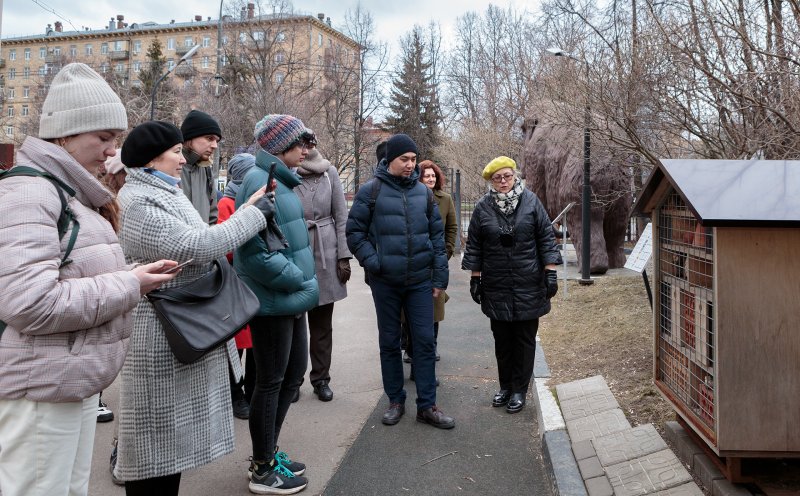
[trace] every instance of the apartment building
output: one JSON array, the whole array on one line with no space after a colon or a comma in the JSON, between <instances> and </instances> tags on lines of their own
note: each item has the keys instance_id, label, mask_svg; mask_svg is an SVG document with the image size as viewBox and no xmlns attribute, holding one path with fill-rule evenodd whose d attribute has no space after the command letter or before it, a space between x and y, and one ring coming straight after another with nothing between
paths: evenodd
<instances>
[{"instance_id":1,"label":"apartment building","mask_svg":"<svg viewBox=\"0 0 800 496\"><path fill-rule=\"evenodd\" d=\"M309 15L276 13L263 15L255 12L255 5L250 3L235 16L228 15L215 19L195 15L189 22L126 22L123 14L111 19L105 28L80 31L64 31L61 21L47 26L42 34L2 39L0 54L0 143L20 143L29 132L34 133L38 126L38 110L46 93L50 78L65 64L72 62L85 62L119 87L134 87L143 85L139 77L150 62L147 53L154 39L159 41L167 69L175 69L171 76L172 84L187 89L201 90L220 83L225 72L237 63L246 63L248 58L261 59L259 70L237 72L253 78L271 77L270 84L297 88L302 81L307 85L323 85L338 64L346 64L352 68L359 60L359 44L331 27L330 19L321 14ZM179 64L181 60L194 46L200 46L192 57Z\"/></svg>"}]
</instances>

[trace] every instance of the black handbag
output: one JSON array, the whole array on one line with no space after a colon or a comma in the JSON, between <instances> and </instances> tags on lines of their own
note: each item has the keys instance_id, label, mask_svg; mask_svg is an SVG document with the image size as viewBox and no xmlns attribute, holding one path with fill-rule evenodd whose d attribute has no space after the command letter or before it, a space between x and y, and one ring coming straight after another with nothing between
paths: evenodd
<instances>
[{"instance_id":1,"label":"black handbag","mask_svg":"<svg viewBox=\"0 0 800 496\"><path fill-rule=\"evenodd\" d=\"M228 341L256 315L260 307L259 300L255 294L237 275L225 257L213 261L211 270L199 278L183 286L153 291L146 295L154 307L157 315L164 328L166 337L174 355L181 362L187 364L193 363L212 350Z\"/></svg>"}]
</instances>

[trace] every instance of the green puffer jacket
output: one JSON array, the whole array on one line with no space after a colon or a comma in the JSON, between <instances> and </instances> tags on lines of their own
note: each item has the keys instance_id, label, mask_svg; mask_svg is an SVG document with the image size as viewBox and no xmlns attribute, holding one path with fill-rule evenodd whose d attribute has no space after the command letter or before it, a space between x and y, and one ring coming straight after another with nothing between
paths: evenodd
<instances>
[{"instance_id":1,"label":"green puffer jacket","mask_svg":"<svg viewBox=\"0 0 800 496\"><path fill-rule=\"evenodd\" d=\"M261 306L259 315L279 316L300 314L318 306L319 290L316 278L314 257L310 244L301 201L292 189L300 184L300 179L294 172L290 171L280 159L264 151L259 151L256 160L256 166L249 171L242 182L236 201L237 208L244 204L253 193L267 183L269 166L273 161L277 164L274 177L277 181L275 196L276 208L275 219L289 244L288 248L270 253L262 236L255 236L234 252L234 267L241 278L258 296Z\"/></svg>"}]
</instances>

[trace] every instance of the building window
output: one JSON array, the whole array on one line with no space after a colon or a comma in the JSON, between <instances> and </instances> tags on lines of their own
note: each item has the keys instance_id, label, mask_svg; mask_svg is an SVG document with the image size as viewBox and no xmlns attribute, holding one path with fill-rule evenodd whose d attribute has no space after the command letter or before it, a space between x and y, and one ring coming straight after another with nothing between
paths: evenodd
<instances>
[{"instance_id":1,"label":"building window","mask_svg":"<svg viewBox=\"0 0 800 496\"><path fill-rule=\"evenodd\" d=\"M31 50L30 48L26 48L24 51L24 60L29 61L31 58Z\"/></svg>"},{"instance_id":2,"label":"building window","mask_svg":"<svg viewBox=\"0 0 800 496\"><path fill-rule=\"evenodd\" d=\"M222 43L223 45L227 45L228 43L228 36L226 35L225 34L222 38Z\"/></svg>"},{"instance_id":3,"label":"building window","mask_svg":"<svg viewBox=\"0 0 800 496\"><path fill-rule=\"evenodd\" d=\"M93 54L93 48L92 44L86 44L85 47L85 55L90 56Z\"/></svg>"},{"instance_id":4,"label":"building window","mask_svg":"<svg viewBox=\"0 0 800 496\"><path fill-rule=\"evenodd\" d=\"M40 47L39 52L39 58L41 59L45 59L47 54L47 50L46 47Z\"/></svg>"},{"instance_id":5,"label":"building window","mask_svg":"<svg viewBox=\"0 0 800 496\"><path fill-rule=\"evenodd\" d=\"M8 88L6 91L6 95L9 100L13 100L15 97L15 88Z\"/></svg>"},{"instance_id":6,"label":"building window","mask_svg":"<svg viewBox=\"0 0 800 496\"><path fill-rule=\"evenodd\" d=\"M275 83L277 84L281 84L283 83L285 78L285 74L281 72L276 72L275 75Z\"/></svg>"},{"instance_id":7,"label":"building window","mask_svg":"<svg viewBox=\"0 0 800 496\"><path fill-rule=\"evenodd\" d=\"M141 40L137 40L135 41L134 42L133 49L133 53L135 54L139 54L141 51L142 44Z\"/></svg>"},{"instance_id":8,"label":"building window","mask_svg":"<svg viewBox=\"0 0 800 496\"><path fill-rule=\"evenodd\" d=\"M253 32L253 39L256 41L263 41L265 37L265 33L263 31Z\"/></svg>"},{"instance_id":9,"label":"building window","mask_svg":"<svg viewBox=\"0 0 800 496\"><path fill-rule=\"evenodd\" d=\"M100 65L100 72L104 74L108 72L109 68L109 64L105 62Z\"/></svg>"},{"instance_id":10,"label":"building window","mask_svg":"<svg viewBox=\"0 0 800 496\"><path fill-rule=\"evenodd\" d=\"M62 55L61 54L61 47L55 47L53 50L53 55L58 56Z\"/></svg>"},{"instance_id":11,"label":"building window","mask_svg":"<svg viewBox=\"0 0 800 496\"><path fill-rule=\"evenodd\" d=\"M29 66L25 66L23 69L23 79L29 79L30 77L30 68Z\"/></svg>"},{"instance_id":12,"label":"building window","mask_svg":"<svg viewBox=\"0 0 800 496\"><path fill-rule=\"evenodd\" d=\"M74 58L75 57L77 56L77 48L75 45L71 45L70 48L70 57Z\"/></svg>"},{"instance_id":13,"label":"building window","mask_svg":"<svg viewBox=\"0 0 800 496\"><path fill-rule=\"evenodd\" d=\"M247 40L247 34L243 32L239 33L239 39L240 43L245 43Z\"/></svg>"},{"instance_id":14,"label":"building window","mask_svg":"<svg viewBox=\"0 0 800 496\"><path fill-rule=\"evenodd\" d=\"M9 125L7 125L5 129L7 137L13 137L14 133L14 131L13 126Z\"/></svg>"},{"instance_id":15,"label":"building window","mask_svg":"<svg viewBox=\"0 0 800 496\"><path fill-rule=\"evenodd\" d=\"M119 73L123 73L125 70L125 65L122 63L118 63L115 68L116 72Z\"/></svg>"},{"instance_id":16,"label":"building window","mask_svg":"<svg viewBox=\"0 0 800 496\"><path fill-rule=\"evenodd\" d=\"M8 106L7 111L7 116L10 117L14 117L14 107L12 106Z\"/></svg>"},{"instance_id":17,"label":"building window","mask_svg":"<svg viewBox=\"0 0 800 496\"><path fill-rule=\"evenodd\" d=\"M210 64L210 57L208 56L204 56L202 59L202 68L208 68Z\"/></svg>"},{"instance_id":18,"label":"building window","mask_svg":"<svg viewBox=\"0 0 800 496\"><path fill-rule=\"evenodd\" d=\"M175 50L175 39L173 38L168 38L167 41L167 49L170 50Z\"/></svg>"},{"instance_id":19,"label":"building window","mask_svg":"<svg viewBox=\"0 0 800 496\"><path fill-rule=\"evenodd\" d=\"M185 37L184 42L184 46L186 47L190 47L194 46L194 41L192 37Z\"/></svg>"},{"instance_id":20,"label":"building window","mask_svg":"<svg viewBox=\"0 0 800 496\"><path fill-rule=\"evenodd\" d=\"M139 61L134 61L133 66L134 73L135 72L140 72L141 68L141 62Z\"/></svg>"},{"instance_id":21,"label":"building window","mask_svg":"<svg viewBox=\"0 0 800 496\"><path fill-rule=\"evenodd\" d=\"M318 46L321 47L322 47L323 43L323 36L320 32L318 35Z\"/></svg>"},{"instance_id":22,"label":"building window","mask_svg":"<svg viewBox=\"0 0 800 496\"><path fill-rule=\"evenodd\" d=\"M9 52L9 60L12 61L16 60L16 49L11 49Z\"/></svg>"},{"instance_id":23,"label":"building window","mask_svg":"<svg viewBox=\"0 0 800 496\"><path fill-rule=\"evenodd\" d=\"M22 105L21 110L21 116L28 116L29 114L29 106L27 105Z\"/></svg>"},{"instance_id":24,"label":"building window","mask_svg":"<svg viewBox=\"0 0 800 496\"><path fill-rule=\"evenodd\" d=\"M40 77L44 77L46 74L46 66L40 66L38 70L38 74Z\"/></svg>"},{"instance_id":25,"label":"building window","mask_svg":"<svg viewBox=\"0 0 800 496\"><path fill-rule=\"evenodd\" d=\"M167 69L171 71L172 70L174 69L175 65L175 63L173 59L168 59L167 64Z\"/></svg>"},{"instance_id":26,"label":"building window","mask_svg":"<svg viewBox=\"0 0 800 496\"><path fill-rule=\"evenodd\" d=\"M16 73L16 69L14 68L9 68L8 73L8 79L11 80L15 79Z\"/></svg>"},{"instance_id":27,"label":"building window","mask_svg":"<svg viewBox=\"0 0 800 496\"><path fill-rule=\"evenodd\" d=\"M24 87L23 88L23 98L29 98L30 94L30 88L26 86Z\"/></svg>"},{"instance_id":28,"label":"building window","mask_svg":"<svg viewBox=\"0 0 800 496\"><path fill-rule=\"evenodd\" d=\"M107 55L108 53L108 44L106 43L101 43L100 53L103 55Z\"/></svg>"},{"instance_id":29,"label":"building window","mask_svg":"<svg viewBox=\"0 0 800 496\"><path fill-rule=\"evenodd\" d=\"M284 52L280 51L278 52L276 52L274 57L274 61L279 64L284 62L285 56Z\"/></svg>"},{"instance_id":30,"label":"building window","mask_svg":"<svg viewBox=\"0 0 800 496\"><path fill-rule=\"evenodd\" d=\"M284 31L279 31L276 36L276 41L281 42L285 41L286 37L286 35Z\"/></svg>"},{"instance_id":31,"label":"building window","mask_svg":"<svg viewBox=\"0 0 800 496\"><path fill-rule=\"evenodd\" d=\"M202 42L202 47L207 48L210 46L210 37L208 36L204 36Z\"/></svg>"}]
</instances>

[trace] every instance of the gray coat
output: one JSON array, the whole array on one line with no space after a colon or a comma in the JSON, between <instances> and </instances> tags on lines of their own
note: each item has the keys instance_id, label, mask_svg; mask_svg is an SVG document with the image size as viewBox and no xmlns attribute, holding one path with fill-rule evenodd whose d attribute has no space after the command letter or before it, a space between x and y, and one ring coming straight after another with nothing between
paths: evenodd
<instances>
[{"instance_id":1,"label":"gray coat","mask_svg":"<svg viewBox=\"0 0 800 496\"><path fill-rule=\"evenodd\" d=\"M232 364L237 375L241 375L241 367L232 341L191 364L182 364L175 359L151 304L143 297L134 312L134 325L130 348L122 370L119 417L119 451L115 474L121 480L136 480L173 474L203 465L232 451L234 447L234 437L228 366ZM193 258L194 262L183 269L181 274L164 287L180 286L208 271L211 262L237 247L266 227L266 221L257 208L252 206L241 209L220 225L208 226L180 190L138 168L131 168L119 196L122 209L120 242L127 259L132 262L151 262L162 258L183 261Z\"/></svg>"},{"instance_id":2,"label":"gray coat","mask_svg":"<svg viewBox=\"0 0 800 496\"><path fill-rule=\"evenodd\" d=\"M319 306L344 299L347 295L346 285L340 282L336 273L337 260L353 258L346 244L345 231L348 212L341 183L335 167L331 166L329 161L323 159L317 163L306 162L297 170L303 181L294 190L302 202L311 244L315 257L316 275L319 286Z\"/></svg>"},{"instance_id":3,"label":"gray coat","mask_svg":"<svg viewBox=\"0 0 800 496\"><path fill-rule=\"evenodd\" d=\"M181 187L184 194L189 200L205 222L210 225L216 225L218 216L217 179L219 172L219 167L213 161L207 162L197 161L197 156L188 149L184 149L184 156L187 160L182 169L181 176Z\"/></svg>"}]
</instances>

